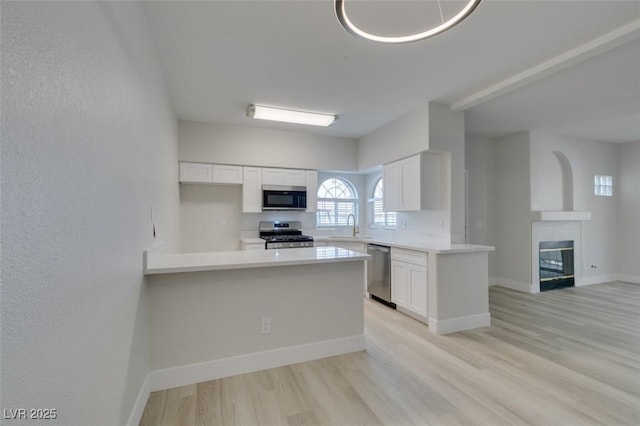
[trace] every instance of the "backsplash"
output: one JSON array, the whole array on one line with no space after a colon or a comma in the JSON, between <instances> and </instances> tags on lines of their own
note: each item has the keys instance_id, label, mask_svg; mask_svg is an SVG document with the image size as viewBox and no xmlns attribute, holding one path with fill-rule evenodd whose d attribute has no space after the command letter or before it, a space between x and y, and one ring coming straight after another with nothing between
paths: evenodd
<instances>
[{"instance_id":1,"label":"backsplash","mask_svg":"<svg viewBox=\"0 0 640 426\"><path fill-rule=\"evenodd\" d=\"M181 185L180 191L181 211L182 252L237 251L240 247L239 239L243 237L257 237L259 221L302 221L303 233L317 237L324 236L351 236L351 227L316 229L316 213L287 212L241 213L242 197L241 186ZM396 230L368 228L366 224L366 210L360 207L359 222L360 235L369 236L386 241L414 243L439 242L448 242L452 239L448 231L448 214L443 211L398 212L398 226Z\"/></svg>"}]
</instances>

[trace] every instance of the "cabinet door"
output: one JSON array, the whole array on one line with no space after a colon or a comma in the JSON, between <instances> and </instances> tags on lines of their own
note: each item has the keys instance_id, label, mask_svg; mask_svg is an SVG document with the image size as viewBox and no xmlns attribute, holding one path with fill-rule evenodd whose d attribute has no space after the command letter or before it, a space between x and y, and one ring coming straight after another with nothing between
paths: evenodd
<instances>
[{"instance_id":1,"label":"cabinet door","mask_svg":"<svg viewBox=\"0 0 640 426\"><path fill-rule=\"evenodd\" d=\"M242 187L243 199L243 204L242 208L244 213L251 212L262 212L262 169L253 167L243 167L243 183Z\"/></svg>"},{"instance_id":2,"label":"cabinet door","mask_svg":"<svg viewBox=\"0 0 640 426\"><path fill-rule=\"evenodd\" d=\"M305 185L307 189L307 212L317 212L317 202L318 180L318 175L317 171L313 170L307 170L305 173Z\"/></svg>"},{"instance_id":3,"label":"cabinet door","mask_svg":"<svg viewBox=\"0 0 640 426\"><path fill-rule=\"evenodd\" d=\"M268 168L262 168L262 185L284 185L284 169Z\"/></svg>"},{"instance_id":4,"label":"cabinet door","mask_svg":"<svg viewBox=\"0 0 640 426\"><path fill-rule=\"evenodd\" d=\"M402 179L400 163L396 162L384 165L383 172L384 185L383 186L384 197L383 202L385 211L402 211Z\"/></svg>"},{"instance_id":5,"label":"cabinet door","mask_svg":"<svg viewBox=\"0 0 640 426\"><path fill-rule=\"evenodd\" d=\"M306 186L306 171L304 170L284 169L284 185L301 186Z\"/></svg>"},{"instance_id":6,"label":"cabinet door","mask_svg":"<svg viewBox=\"0 0 640 426\"><path fill-rule=\"evenodd\" d=\"M408 275L409 297L409 304L408 308L412 311L423 316L427 317L427 270L425 266L408 265Z\"/></svg>"},{"instance_id":7,"label":"cabinet door","mask_svg":"<svg viewBox=\"0 0 640 426\"><path fill-rule=\"evenodd\" d=\"M426 210L439 210L441 207L441 187L440 154L430 153L423 153L421 160L421 172L422 176L421 180L422 190L422 202L421 209Z\"/></svg>"},{"instance_id":8,"label":"cabinet door","mask_svg":"<svg viewBox=\"0 0 640 426\"><path fill-rule=\"evenodd\" d=\"M212 164L182 162L181 162L180 161L179 180L183 183L213 183L213 169Z\"/></svg>"},{"instance_id":9,"label":"cabinet door","mask_svg":"<svg viewBox=\"0 0 640 426\"><path fill-rule=\"evenodd\" d=\"M213 183L228 184L242 184L243 180L243 168L239 166L222 165L214 164L213 167Z\"/></svg>"},{"instance_id":10,"label":"cabinet door","mask_svg":"<svg viewBox=\"0 0 640 426\"><path fill-rule=\"evenodd\" d=\"M416 211L421 209L421 165L420 156L414 156L400 162L402 189L402 211Z\"/></svg>"},{"instance_id":11,"label":"cabinet door","mask_svg":"<svg viewBox=\"0 0 640 426\"><path fill-rule=\"evenodd\" d=\"M402 307L409 307L409 287L408 283L409 281L407 264L402 262L392 261L391 264L391 296L392 302Z\"/></svg>"}]
</instances>

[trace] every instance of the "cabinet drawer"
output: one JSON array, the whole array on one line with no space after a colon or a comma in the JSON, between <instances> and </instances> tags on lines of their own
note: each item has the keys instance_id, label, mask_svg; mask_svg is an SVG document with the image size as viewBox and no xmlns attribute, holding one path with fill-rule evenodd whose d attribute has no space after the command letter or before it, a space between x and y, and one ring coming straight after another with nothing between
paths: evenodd
<instances>
[{"instance_id":1,"label":"cabinet drawer","mask_svg":"<svg viewBox=\"0 0 640 426\"><path fill-rule=\"evenodd\" d=\"M391 247L391 259L409 263L423 266L427 267L427 253L419 251L403 249L395 248Z\"/></svg>"}]
</instances>

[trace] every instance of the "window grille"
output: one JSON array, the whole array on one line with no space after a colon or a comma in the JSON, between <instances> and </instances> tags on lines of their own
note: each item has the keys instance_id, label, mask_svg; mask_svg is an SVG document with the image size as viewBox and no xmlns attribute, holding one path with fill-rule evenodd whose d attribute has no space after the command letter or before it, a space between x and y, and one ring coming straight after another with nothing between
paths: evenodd
<instances>
[{"instance_id":1,"label":"window grille","mask_svg":"<svg viewBox=\"0 0 640 426\"><path fill-rule=\"evenodd\" d=\"M349 214L353 214L356 218L357 224L357 203L358 199L357 194L352 184L345 179L336 177L324 180L319 187L317 194L317 210L316 215L318 227L353 226L353 223L347 223Z\"/></svg>"},{"instance_id":2,"label":"window grille","mask_svg":"<svg viewBox=\"0 0 640 426\"><path fill-rule=\"evenodd\" d=\"M612 176L602 175L595 175L594 180L594 194L597 196L606 196L610 197L613 196L613 180Z\"/></svg>"},{"instance_id":3,"label":"window grille","mask_svg":"<svg viewBox=\"0 0 640 426\"><path fill-rule=\"evenodd\" d=\"M372 196L368 201L369 217L370 227L395 228L397 223L397 217L396 212L384 212L384 204L383 179L379 178L375 184Z\"/></svg>"}]
</instances>

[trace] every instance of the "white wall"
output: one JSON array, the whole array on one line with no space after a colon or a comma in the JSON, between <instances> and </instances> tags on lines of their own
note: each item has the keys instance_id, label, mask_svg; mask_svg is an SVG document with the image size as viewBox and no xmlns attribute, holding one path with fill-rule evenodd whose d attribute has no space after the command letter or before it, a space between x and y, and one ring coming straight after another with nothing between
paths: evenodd
<instances>
[{"instance_id":1,"label":"white wall","mask_svg":"<svg viewBox=\"0 0 640 426\"><path fill-rule=\"evenodd\" d=\"M363 261L215 271L193 273L155 275L150 277L151 331L151 365L154 370L186 366L204 362L219 361L228 362L230 357L243 357L268 351L362 335L364 318L362 298L364 271ZM261 318L272 318L272 333L260 334ZM286 361L291 358L278 353L269 358ZM268 358L269 354L262 354L261 358Z\"/></svg>"},{"instance_id":2,"label":"white wall","mask_svg":"<svg viewBox=\"0 0 640 426\"><path fill-rule=\"evenodd\" d=\"M179 247L179 206L177 176L177 123L170 105L140 4L124 3L2 2L2 351L1 356L2 408L57 408L58 418L46 424L75 425L125 425L149 368L149 342L148 301L141 263L143 249L152 244L151 206L158 235L170 251Z\"/></svg>"},{"instance_id":3,"label":"white wall","mask_svg":"<svg viewBox=\"0 0 640 426\"><path fill-rule=\"evenodd\" d=\"M573 195L574 211L590 211L592 215L591 220L582 222L582 265L583 280L588 283L601 282L617 279L618 268L617 253L618 205L621 194L614 188L614 197L594 196L594 178L596 174L613 176L614 182L618 182L618 160L616 144L584 140L538 132L531 132L531 210L562 210L562 175L559 162L553 151L562 152L570 162L573 173Z\"/></svg>"},{"instance_id":4,"label":"white wall","mask_svg":"<svg viewBox=\"0 0 640 426\"><path fill-rule=\"evenodd\" d=\"M618 182L613 192L618 194L618 254L620 279L633 282L640 283L640 232L640 141L618 145Z\"/></svg>"},{"instance_id":5,"label":"white wall","mask_svg":"<svg viewBox=\"0 0 640 426\"><path fill-rule=\"evenodd\" d=\"M468 173L468 184L469 202L468 206L469 218L469 227L467 231L467 238L469 244L496 246L496 192L494 187L495 181L496 154L494 141L478 136L468 136L466 141L465 162ZM489 276L494 277L496 273L495 266L495 252L489 252Z\"/></svg>"},{"instance_id":6,"label":"white wall","mask_svg":"<svg viewBox=\"0 0 640 426\"><path fill-rule=\"evenodd\" d=\"M505 286L529 288L531 280L530 249L531 232L530 211L530 142L528 133L519 133L495 141L495 193L496 209L495 213L496 227L496 276L498 283Z\"/></svg>"},{"instance_id":7,"label":"white wall","mask_svg":"<svg viewBox=\"0 0 640 426\"><path fill-rule=\"evenodd\" d=\"M240 249L240 242L239 238L242 222L241 206L242 202L242 192L240 186L225 186L182 184L180 188L181 214L181 226L182 252L194 252L227 251ZM257 224L253 230L257 230Z\"/></svg>"},{"instance_id":8,"label":"white wall","mask_svg":"<svg viewBox=\"0 0 640 426\"><path fill-rule=\"evenodd\" d=\"M464 112L453 112L448 107L434 103L429 103L429 149L450 153L444 156L443 166L443 191L445 202L443 209L448 211L449 224L444 225L451 235L451 243L465 243L465 129Z\"/></svg>"},{"instance_id":9,"label":"white wall","mask_svg":"<svg viewBox=\"0 0 640 426\"><path fill-rule=\"evenodd\" d=\"M255 127L200 123L187 121L179 121L178 131L179 139L179 157L181 161L188 161L246 165L308 169L320 169L353 171L357 170L357 142L352 139L322 136L313 134L275 130Z\"/></svg>"},{"instance_id":10,"label":"white wall","mask_svg":"<svg viewBox=\"0 0 640 426\"><path fill-rule=\"evenodd\" d=\"M357 141L357 169L363 171L429 149L429 106L425 105L383 126Z\"/></svg>"}]
</instances>

